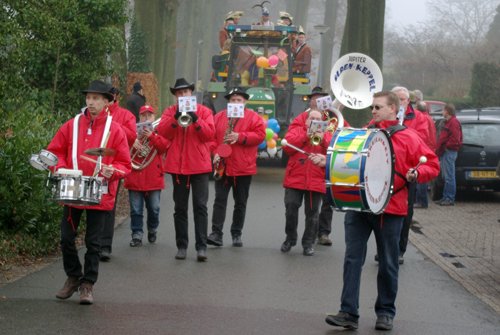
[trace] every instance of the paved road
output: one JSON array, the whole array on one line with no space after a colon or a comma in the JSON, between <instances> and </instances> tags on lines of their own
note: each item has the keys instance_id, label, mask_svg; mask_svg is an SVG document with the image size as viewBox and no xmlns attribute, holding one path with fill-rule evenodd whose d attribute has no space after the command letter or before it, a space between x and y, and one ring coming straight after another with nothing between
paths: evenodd
<instances>
[{"instance_id":1,"label":"paved road","mask_svg":"<svg viewBox=\"0 0 500 335\"><path fill-rule=\"evenodd\" d=\"M261 169L252 186L242 248L225 247L209 249L207 263L197 263L192 242L185 261L174 260L176 250L173 233L171 193L169 188L163 195L162 219L158 243L133 249L128 246L130 235L127 221L117 228L112 262L101 265L99 280L95 287L95 304L91 306L80 306L76 295L67 301L59 301L53 296L65 280L60 260L35 273L0 288L0 334L140 334L334 334L341 331L328 326L324 321L325 313L338 311L342 279L343 250L343 213L334 213L334 244L331 248L318 246L315 257L305 257L298 246L285 255L278 251L284 235L283 191L281 185L283 169ZM400 288L397 303L398 313L392 334L418 335L425 334L500 334L500 315L453 279L429 258L410 245L405 262L400 271ZM361 293L359 334L381 334L374 327L375 318L373 307L376 297L375 288L377 265L372 261L375 247L373 239L364 269Z\"/></svg>"}]
</instances>

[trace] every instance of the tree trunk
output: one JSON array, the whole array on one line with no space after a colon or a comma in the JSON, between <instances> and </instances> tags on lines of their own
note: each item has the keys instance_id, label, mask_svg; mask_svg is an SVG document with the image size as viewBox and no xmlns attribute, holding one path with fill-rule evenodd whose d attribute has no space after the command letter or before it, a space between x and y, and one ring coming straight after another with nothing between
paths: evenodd
<instances>
[{"instance_id":1,"label":"tree trunk","mask_svg":"<svg viewBox=\"0 0 500 335\"><path fill-rule=\"evenodd\" d=\"M328 91L330 87L330 73L332 65L334 43L335 37L335 29L337 24L338 8L338 0L327 0L325 4L325 10L324 25L329 26L329 30L324 34L323 47L325 49L324 56L321 60L321 64L320 68L324 70L323 81L321 84L325 91ZM337 54L335 58L339 57Z\"/></svg>"}]
</instances>

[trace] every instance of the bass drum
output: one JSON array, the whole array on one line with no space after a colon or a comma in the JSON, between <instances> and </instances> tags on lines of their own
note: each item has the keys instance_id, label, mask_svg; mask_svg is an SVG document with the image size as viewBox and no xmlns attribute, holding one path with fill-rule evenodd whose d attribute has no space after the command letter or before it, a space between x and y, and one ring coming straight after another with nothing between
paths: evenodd
<instances>
[{"instance_id":1,"label":"bass drum","mask_svg":"<svg viewBox=\"0 0 500 335\"><path fill-rule=\"evenodd\" d=\"M335 132L327 152L326 174L327 190L327 196L331 204L335 209L344 211L349 210L369 212L376 214L382 213L389 201L393 188L394 162L393 148L387 131L379 129L368 129L342 128Z\"/></svg>"}]
</instances>

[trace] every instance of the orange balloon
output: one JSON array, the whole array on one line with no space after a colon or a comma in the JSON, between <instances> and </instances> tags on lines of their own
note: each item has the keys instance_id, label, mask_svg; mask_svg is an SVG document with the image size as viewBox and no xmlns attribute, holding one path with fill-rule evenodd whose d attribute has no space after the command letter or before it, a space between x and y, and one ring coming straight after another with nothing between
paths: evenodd
<instances>
[{"instance_id":1,"label":"orange balloon","mask_svg":"<svg viewBox=\"0 0 500 335\"><path fill-rule=\"evenodd\" d=\"M268 140L267 143L267 147L270 148L275 148L276 146L276 140L272 139L270 140Z\"/></svg>"},{"instance_id":2,"label":"orange balloon","mask_svg":"<svg viewBox=\"0 0 500 335\"><path fill-rule=\"evenodd\" d=\"M259 56L256 61L256 65L261 68L265 68L269 67L269 62L267 58L263 56Z\"/></svg>"}]
</instances>

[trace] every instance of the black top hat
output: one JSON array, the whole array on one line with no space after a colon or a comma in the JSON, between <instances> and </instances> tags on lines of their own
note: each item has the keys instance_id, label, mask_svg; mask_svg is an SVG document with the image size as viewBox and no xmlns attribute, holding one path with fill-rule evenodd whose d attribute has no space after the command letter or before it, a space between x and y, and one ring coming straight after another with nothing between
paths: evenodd
<instances>
[{"instance_id":1,"label":"black top hat","mask_svg":"<svg viewBox=\"0 0 500 335\"><path fill-rule=\"evenodd\" d=\"M195 84L193 83L189 84L184 78L180 78L176 80L175 85L174 87L170 87L170 89L171 93L175 95L176 90L185 89L187 88L192 90L190 91L194 91L195 87Z\"/></svg>"},{"instance_id":2,"label":"black top hat","mask_svg":"<svg viewBox=\"0 0 500 335\"><path fill-rule=\"evenodd\" d=\"M247 100L249 99L249 95L247 94L245 90L239 87L235 87L231 89L225 97L228 101L232 95L239 95L245 98L245 100Z\"/></svg>"},{"instance_id":3,"label":"black top hat","mask_svg":"<svg viewBox=\"0 0 500 335\"><path fill-rule=\"evenodd\" d=\"M317 86L313 88L311 94L310 94L307 96L311 99L314 95L326 96L330 94L328 93L323 91L322 87L318 86Z\"/></svg>"},{"instance_id":4,"label":"black top hat","mask_svg":"<svg viewBox=\"0 0 500 335\"><path fill-rule=\"evenodd\" d=\"M81 92L85 94L90 93L97 93L101 94L109 101L113 101L114 99L113 95L110 91L112 87L112 86L100 80L96 80L92 81L87 89Z\"/></svg>"},{"instance_id":5,"label":"black top hat","mask_svg":"<svg viewBox=\"0 0 500 335\"><path fill-rule=\"evenodd\" d=\"M135 82L133 85L133 91L137 93L138 92L143 88L140 82L138 81L139 82Z\"/></svg>"}]
</instances>

